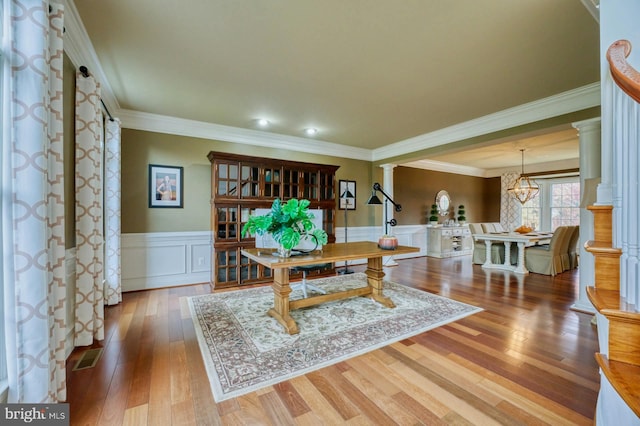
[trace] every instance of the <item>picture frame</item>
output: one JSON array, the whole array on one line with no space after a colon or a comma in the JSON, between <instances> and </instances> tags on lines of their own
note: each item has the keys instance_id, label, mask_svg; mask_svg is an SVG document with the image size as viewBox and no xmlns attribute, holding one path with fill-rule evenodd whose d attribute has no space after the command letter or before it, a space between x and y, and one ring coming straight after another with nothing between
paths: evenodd
<instances>
[{"instance_id":1,"label":"picture frame","mask_svg":"<svg viewBox=\"0 0 640 426\"><path fill-rule=\"evenodd\" d=\"M339 180L338 194L339 206L339 210L356 210L356 181L344 180ZM347 190L354 197L343 197L343 195Z\"/></svg>"},{"instance_id":2,"label":"picture frame","mask_svg":"<svg viewBox=\"0 0 640 426\"><path fill-rule=\"evenodd\" d=\"M183 208L183 167L153 164L149 164L148 169L148 186L149 208Z\"/></svg>"}]
</instances>

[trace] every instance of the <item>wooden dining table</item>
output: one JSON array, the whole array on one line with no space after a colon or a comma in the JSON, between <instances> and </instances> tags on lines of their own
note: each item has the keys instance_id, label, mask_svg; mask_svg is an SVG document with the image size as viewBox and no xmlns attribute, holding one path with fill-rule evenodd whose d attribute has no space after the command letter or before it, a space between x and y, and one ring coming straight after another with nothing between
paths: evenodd
<instances>
[{"instance_id":1,"label":"wooden dining table","mask_svg":"<svg viewBox=\"0 0 640 426\"><path fill-rule=\"evenodd\" d=\"M492 233L473 234L475 241L484 241L486 249L486 259L482 267L486 269L499 269L512 271L519 274L528 274L529 272L526 267L525 262L525 247L538 244L542 244L549 241L554 234L551 232L533 232L522 234L515 232L490 232ZM492 262L491 253L491 247L494 242L504 242L505 250L504 262L501 264L496 264ZM510 255L510 248L512 243L517 244L518 254L516 266L511 264Z\"/></svg>"},{"instance_id":2,"label":"wooden dining table","mask_svg":"<svg viewBox=\"0 0 640 426\"><path fill-rule=\"evenodd\" d=\"M296 334L300 332L298 326L291 316L289 311L331 301L358 296L367 296L387 307L394 309L395 305L392 300L383 294L383 257L392 255L419 252L419 247L399 246L392 250L380 249L376 242L359 242L337 243L324 245L321 250L285 258L274 255L275 249L253 248L241 250L242 255L273 270L273 279L274 305L267 313L281 324L289 334ZM294 300L290 300L289 296L291 292L289 271L292 267L361 259L367 258L367 268L365 272L367 279L367 286L356 288Z\"/></svg>"}]
</instances>

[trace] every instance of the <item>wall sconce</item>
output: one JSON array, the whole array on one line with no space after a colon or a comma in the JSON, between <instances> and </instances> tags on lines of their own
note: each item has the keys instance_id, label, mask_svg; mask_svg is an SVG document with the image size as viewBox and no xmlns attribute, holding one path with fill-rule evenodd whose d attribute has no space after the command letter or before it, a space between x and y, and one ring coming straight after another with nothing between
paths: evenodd
<instances>
[{"instance_id":1,"label":"wall sconce","mask_svg":"<svg viewBox=\"0 0 640 426\"><path fill-rule=\"evenodd\" d=\"M392 203L396 212L400 212L402 209L401 205L393 201L389 195L385 193L379 183L374 183L371 196L367 202L368 205L378 205L383 204L382 202L376 194L376 192L380 192L384 197L384 214L385 234L378 240L378 246L383 249L392 250L398 246L398 241L396 237L388 234L388 226L397 226L397 221L393 218L389 220L387 218L387 203L390 202Z\"/></svg>"}]
</instances>

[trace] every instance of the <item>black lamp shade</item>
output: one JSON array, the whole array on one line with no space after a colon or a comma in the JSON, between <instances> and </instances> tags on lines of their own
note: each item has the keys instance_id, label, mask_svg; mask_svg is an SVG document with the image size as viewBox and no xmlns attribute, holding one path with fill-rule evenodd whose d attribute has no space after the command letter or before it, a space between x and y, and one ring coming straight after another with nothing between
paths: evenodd
<instances>
[{"instance_id":1,"label":"black lamp shade","mask_svg":"<svg viewBox=\"0 0 640 426\"><path fill-rule=\"evenodd\" d=\"M369 199L368 198L367 204L370 205L378 205L382 204L381 200L377 196L374 191Z\"/></svg>"}]
</instances>

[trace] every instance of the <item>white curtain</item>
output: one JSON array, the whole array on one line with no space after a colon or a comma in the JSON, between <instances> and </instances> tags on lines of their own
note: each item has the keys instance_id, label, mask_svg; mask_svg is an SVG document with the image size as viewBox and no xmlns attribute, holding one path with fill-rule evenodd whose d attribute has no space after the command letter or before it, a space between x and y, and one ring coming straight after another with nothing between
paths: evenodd
<instances>
[{"instance_id":1,"label":"white curtain","mask_svg":"<svg viewBox=\"0 0 640 426\"><path fill-rule=\"evenodd\" d=\"M12 96L3 106L2 153L2 276L4 292L4 311L10 403L53 403L66 400L65 339L67 325L65 319L65 254L62 96L63 44L63 6L45 1L27 0L11 0L4 20L10 33L11 49L5 51L9 56L4 69L3 92Z\"/></svg>"},{"instance_id":2,"label":"white curtain","mask_svg":"<svg viewBox=\"0 0 640 426\"><path fill-rule=\"evenodd\" d=\"M75 346L84 346L92 344L96 340L104 340L104 276L102 181L102 159L103 121L100 106L100 86L91 75L85 77L80 73L76 75L76 137L75 162L76 166L75 179L76 207L76 287Z\"/></svg>"},{"instance_id":3,"label":"white curtain","mask_svg":"<svg viewBox=\"0 0 640 426\"><path fill-rule=\"evenodd\" d=\"M120 236L121 232L121 183L120 122L117 118L106 122L105 161L105 279L105 300L107 305L113 305L122 301L121 288Z\"/></svg>"},{"instance_id":4,"label":"white curtain","mask_svg":"<svg viewBox=\"0 0 640 426\"><path fill-rule=\"evenodd\" d=\"M517 179L520 175L514 172L508 172L501 175L501 198L500 221L501 224L504 229L511 231L517 228L521 225L522 217L522 207L521 203L508 193L507 189L513 187Z\"/></svg>"}]
</instances>

